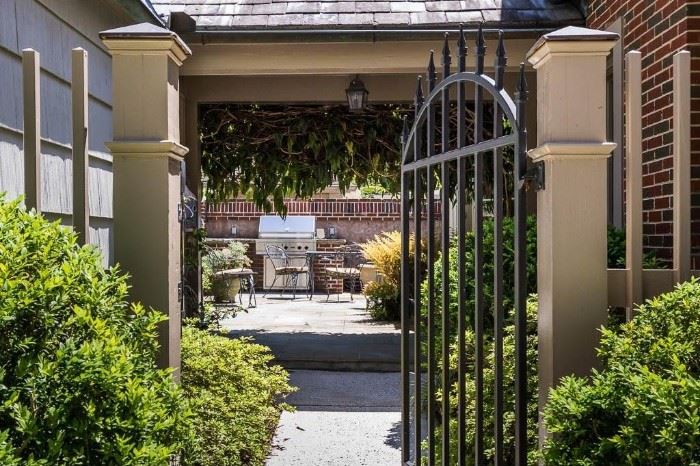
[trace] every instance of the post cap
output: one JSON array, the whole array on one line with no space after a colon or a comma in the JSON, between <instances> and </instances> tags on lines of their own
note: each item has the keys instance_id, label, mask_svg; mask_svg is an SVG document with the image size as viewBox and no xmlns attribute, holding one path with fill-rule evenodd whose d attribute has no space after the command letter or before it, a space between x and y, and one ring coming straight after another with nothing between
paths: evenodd
<instances>
[{"instance_id":1,"label":"post cap","mask_svg":"<svg viewBox=\"0 0 700 466\"><path fill-rule=\"evenodd\" d=\"M542 35L527 53L527 59L534 68L539 67L555 54L566 55L607 55L619 38L618 33L575 26L568 26Z\"/></svg>"},{"instance_id":2,"label":"post cap","mask_svg":"<svg viewBox=\"0 0 700 466\"><path fill-rule=\"evenodd\" d=\"M103 31L98 34L100 38L112 53L129 54L135 54L145 51L159 51L166 52L180 65L192 52L176 32L148 23L137 24Z\"/></svg>"}]
</instances>

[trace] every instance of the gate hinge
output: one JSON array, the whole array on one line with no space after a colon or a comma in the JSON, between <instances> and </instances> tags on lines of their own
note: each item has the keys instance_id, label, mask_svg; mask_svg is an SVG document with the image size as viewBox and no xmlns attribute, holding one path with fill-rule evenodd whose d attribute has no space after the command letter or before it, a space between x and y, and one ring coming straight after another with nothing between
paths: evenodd
<instances>
[{"instance_id":1,"label":"gate hinge","mask_svg":"<svg viewBox=\"0 0 700 466\"><path fill-rule=\"evenodd\" d=\"M535 162L526 172L520 182L520 187L526 185L528 189L534 188L535 191L540 191L545 189L545 171L544 162Z\"/></svg>"},{"instance_id":2,"label":"gate hinge","mask_svg":"<svg viewBox=\"0 0 700 466\"><path fill-rule=\"evenodd\" d=\"M179 223L183 223L185 218L185 211L184 207L182 203L178 203L177 208L177 215L178 221Z\"/></svg>"},{"instance_id":3,"label":"gate hinge","mask_svg":"<svg viewBox=\"0 0 700 466\"><path fill-rule=\"evenodd\" d=\"M182 302L183 298L183 282L179 282L177 286L177 290L178 302Z\"/></svg>"}]
</instances>

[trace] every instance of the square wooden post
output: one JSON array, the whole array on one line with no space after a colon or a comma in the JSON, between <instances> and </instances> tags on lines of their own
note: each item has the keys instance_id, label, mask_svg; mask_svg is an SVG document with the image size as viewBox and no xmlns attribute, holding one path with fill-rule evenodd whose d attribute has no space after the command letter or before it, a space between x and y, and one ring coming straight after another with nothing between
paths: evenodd
<instances>
[{"instance_id":1,"label":"square wooden post","mask_svg":"<svg viewBox=\"0 0 700 466\"><path fill-rule=\"evenodd\" d=\"M88 82L87 51L81 48L73 48L72 53L72 74L71 79L72 101L72 161L73 183L72 213L73 227L78 236L79 244L89 244L89 222L90 218L89 205L89 166L88 143Z\"/></svg>"},{"instance_id":2,"label":"square wooden post","mask_svg":"<svg viewBox=\"0 0 700 466\"><path fill-rule=\"evenodd\" d=\"M34 209L40 213L42 196L41 189L41 116L40 93L40 53L32 49L23 49L22 54L23 82L23 144L24 166L24 202L27 209Z\"/></svg>"},{"instance_id":3,"label":"square wooden post","mask_svg":"<svg viewBox=\"0 0 700 466\"><path fill-rule=\"evenodd\" d=\"M533 161L545 164L545 189L537 193L538 292L539 296L538 330L539 344L539 394L540 410L545 406L550 390L565 375L587 375L596 364L596 348L599 342L599 329L607 320L607 160L616 144L606 142L606 57L618 38L618 34L575 27L567 27L542 36L528 54L528 59L537 72L537 147L528 153ZM546 435L541 421L540 426L541 439Z\"/></svg>"},{"instance_id":4,"label":"square wooden post","mask_svg":"<svg viewBox=\"0 0 700 466\"><path fill-rule=\"evenodd\" d=\"M187 149L180 144L179 125L179 68L186 57L192 53L175 32L145 23L102 32L100 36L112 55L113 89L113 141L107 144L114 157L114 215L115 259L131 276L130 299L164 312L170 319L161 326L159 340L161 349L158 361L159 367L174 367L176 380L180 364L181 304L179 293L181 278L180 257L181 239L178 209L181 199L180 166Z\"/></svg>"}]
</instances>

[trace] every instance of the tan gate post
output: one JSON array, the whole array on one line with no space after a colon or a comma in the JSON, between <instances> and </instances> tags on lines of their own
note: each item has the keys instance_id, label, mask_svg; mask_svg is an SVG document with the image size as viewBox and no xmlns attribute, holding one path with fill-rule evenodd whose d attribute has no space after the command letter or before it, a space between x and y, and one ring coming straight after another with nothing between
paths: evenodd
<instances>
[{"instance_id":1,"label":"tan gate post","mask_svg":"<svg viewBox=\"0 0 700 466\"><path fill-rule=\"evenodd\" d=\"M188 149L179 144L179 68L186 57L192 52L174 32L146 23L101 32L100 37L112 55L113 93L113 141L107 144L114 157L113 167L114 210L114 241L115 261L131 275L130 299L137 301L166 313L170 319L161 326L159 338L161 349L158 359L159 367L174 367L177 380L180 361L180 304L178 294L180 279L180 226L178 220L178 205L180 201L180 164Z\"/></svg>"},{"instance_id":2,"label":"tan gate post","mask_svg":"<svg viewBox=\"0 0 700 466\"><path fill-rule=\"evenodd\" d=\"M528 60L537 71L537 147L529 152L532 161L545 163L545 189L537 193L537 225L539 317L539 395L540 409L544 406L550 389L564 376L572 374L585 375L596 365L595 349L599 341L599 329L607 317L607 159L616 145L606 141L606 57L618 38L618 34L577 27L567 27L542 36L528 53ZM541 439L545 433L540 422Z\"/></svg>"}]
</instances>

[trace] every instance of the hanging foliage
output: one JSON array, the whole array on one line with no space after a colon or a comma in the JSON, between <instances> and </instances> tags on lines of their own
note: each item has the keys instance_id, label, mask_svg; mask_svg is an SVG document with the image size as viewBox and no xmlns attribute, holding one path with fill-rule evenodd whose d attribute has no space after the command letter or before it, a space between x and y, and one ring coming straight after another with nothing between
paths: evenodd
<instances>
[{"instance_id":1,"label":"hanging foliage","mask_svg":"<svg viewBox=\"0 0 700 466\"><path fill-rule=\"evenodd\" d=\"M401 135L404 115L413 116L412 107L396 105L375 105L362 114L350 114L346 105L285 105L211 104L201 107L200 128L203 172L207 177L207 195L210 200L219 201L243 194L249 197L260 208L282 214L286 213L284 197L309 198L336 182L343 192L354 182L359 186L378 185L390 192L399 192Z\"/></svg>"},{"instance_id":2,"label":"hanging foliage","mask_svg":"<svg viewBox=\"0 0 700 466\"><path fill-rule=\"evenodd\" d=\"M368 186L379 187L389 193L398 194L400 190L400 151L404 115L410 127L415 112L412 105L374 105L362 114L351 114L345 105L291 105L209 104L201 108L200 126L203 174L207 177L207 198L217 203L243 194L264 211L286 215L285 198L309 199L337 181L342 193L353 183L361 187ZM510 215L512 204L513 147L502 148L503 157L505 198L504 205L506 215ZM492 195L493 164L491 152L479 155L484 158L484 192L486 199ZM474 143L474 102L465 102L465 130L467 146ZM449 109L448 151L457 147L457 108L453 102ZM493 120L492 105L484 105L482 140L492 138ZM467 181L466 192L468 203L473 199L474 161L465 166ZM435 153L441 153L442 127L437 124L434 130ZM447 164L450 171L451 193L456 194L456 163ZM440 169L432 170L436 188L441 184ZM511 132L510 123L503 119L501 129L505 135ZM427 154L426 140L423 136L418 153ZM435 121L441 121L440 108L435 106ZM422 192L426 189L425 171L421 176ZM485 208L492 208L487 201Z\"/></svg>"}]
</instances>

